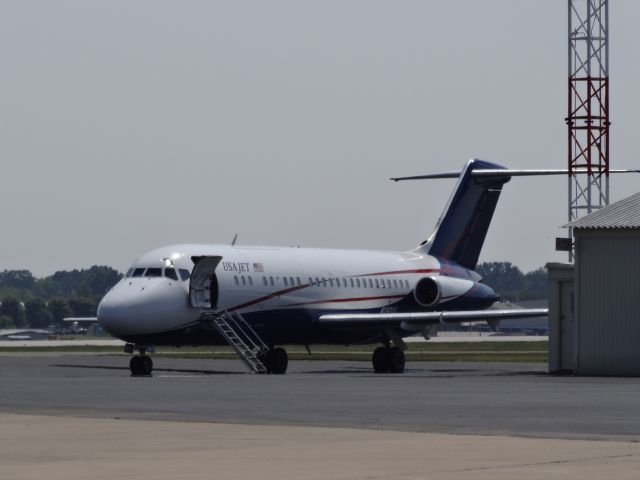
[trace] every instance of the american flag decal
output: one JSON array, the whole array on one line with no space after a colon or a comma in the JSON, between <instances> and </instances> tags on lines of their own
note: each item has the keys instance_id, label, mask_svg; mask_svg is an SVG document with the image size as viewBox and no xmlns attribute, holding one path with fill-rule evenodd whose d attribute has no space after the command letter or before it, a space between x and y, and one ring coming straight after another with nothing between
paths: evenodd
<instances>
[{"instance_id":1,"label":"american flag decal","mask_svg":"<svg viewBox=\"0 0 640 480\"><path fill-rule=\"evenodd\" d=\"M262 273L264 271L262 263L253 263L253 268L254 272Z\"/></svg>"}]
</instances>

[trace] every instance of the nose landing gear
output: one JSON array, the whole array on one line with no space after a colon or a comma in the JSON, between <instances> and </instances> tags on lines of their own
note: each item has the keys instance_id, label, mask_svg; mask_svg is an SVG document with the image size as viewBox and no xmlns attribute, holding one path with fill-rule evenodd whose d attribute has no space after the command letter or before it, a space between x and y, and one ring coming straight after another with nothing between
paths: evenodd
<instances>
[{"instance_id":1,"label":"nose landing gear","mask_svg":"<svg viewBox=\"0 0 640 480\"><path fill-rule=\"evenodd\" d=\"M148 356L144 355L136 355L131 358L130 363L131 376L150 376L152 372L153 367L153 363L152 359Z\"/></svg>"},{"instance_id":2,"label":"nose landing gear","mask_svg":"<svg viewBox=\"0 0 640 480\"><path fill-rule=\"evenodd\" d=\"M139 349L139 355L135 355L131 358L129 366L130 366L131 376L151 376L153 368L153 361L146 353L154 350L144 346L135 346L131 344L127 344L125 347L125 353L133 353L134 349Z\"/></svg>"}]
</instances>

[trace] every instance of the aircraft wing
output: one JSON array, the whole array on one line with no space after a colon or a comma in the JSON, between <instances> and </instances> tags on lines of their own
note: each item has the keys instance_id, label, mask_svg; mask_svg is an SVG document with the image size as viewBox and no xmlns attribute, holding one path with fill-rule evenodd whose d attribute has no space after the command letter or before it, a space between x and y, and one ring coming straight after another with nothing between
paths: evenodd
<instances>
[{"instance_id":1,"label":"aircraft wing","mask_svg":"<svg viewBox=\"0 0 640 480\"><path fill-rule=\"evenodd\" d=\"M332 326L354 327L363 326L399 327L404 330L413 331L420 331L425 327L431 325L452 323L486 321L491 324L501 320L510 320L527 318L546 317L549 309L512 309L510 310L485 310L463 311L422 312L404 313L365 313L343 314L324 314L319 317L318 322L323 325Z\"/></svg>"}]
</instances>

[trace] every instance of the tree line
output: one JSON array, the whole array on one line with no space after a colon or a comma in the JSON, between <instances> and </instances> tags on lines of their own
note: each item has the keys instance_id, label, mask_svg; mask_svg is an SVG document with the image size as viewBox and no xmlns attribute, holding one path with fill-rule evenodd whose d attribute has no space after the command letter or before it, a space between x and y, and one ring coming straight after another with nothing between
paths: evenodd
<instances>
[{"instance_id":1,"label":"tree line","mask_svg":"<svg viewBox=\"0 0 640 480\"><path fill-rule=\"evenodd\" d=\"M93 266L88 269L55 272L53 275L36 279L29 270L5 270L0 273L0 328L47 328L50 324L61 323L64 317L96 317L98 303L105 293L123 276L113 268L105 266Z\"/></svg>"},{"instance_id":2,"label":"tree line","mask_svg":"<svg viewBox=\"0 0 640 480\"><path fill-rule=\"evenodd\" d=\"M483 278L483 282L490 287L505 300L512 302L546 299L548 295L547 290L547 272L545 268L539 268L525 274L516 266L509 262L489 262L478 264L476 270Z\"/></svg>"}]
</instances>

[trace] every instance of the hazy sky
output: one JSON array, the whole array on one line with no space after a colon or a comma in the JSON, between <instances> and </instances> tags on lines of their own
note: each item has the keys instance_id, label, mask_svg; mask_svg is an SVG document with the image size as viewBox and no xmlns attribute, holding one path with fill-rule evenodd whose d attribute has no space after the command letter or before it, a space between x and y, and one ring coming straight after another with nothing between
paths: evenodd
<instances>
[{"instance_id":1,"label":"hazy sky","mask_svg":"<svg viewBox=\"0 0 640 480\"><path fill-rule=\"evenodd\" d=\"M567 11L565 1L372 1L87 1L19 1L0 2L0 151L2 160L0 269L29 268L37 275L105 263L122 270L136 257L149 249L177 242L229 243L237 232L240 243L404 250L413 247L430 233L455 183L451 180L394 184L388 177L458 169L470 156L488 159L512 168L562 168L566 166ZM563 235L567 216L567 178L516 178L506 185L480 260L511 260L526 270L567 257L554 251L554 237ZM611 2L611 166L640 168L638 129L640 62L637 35L640 2L617 0ZM612 180L612 200L640 191L640 177L621 176Z\"/></svg>"}]
</instances>

